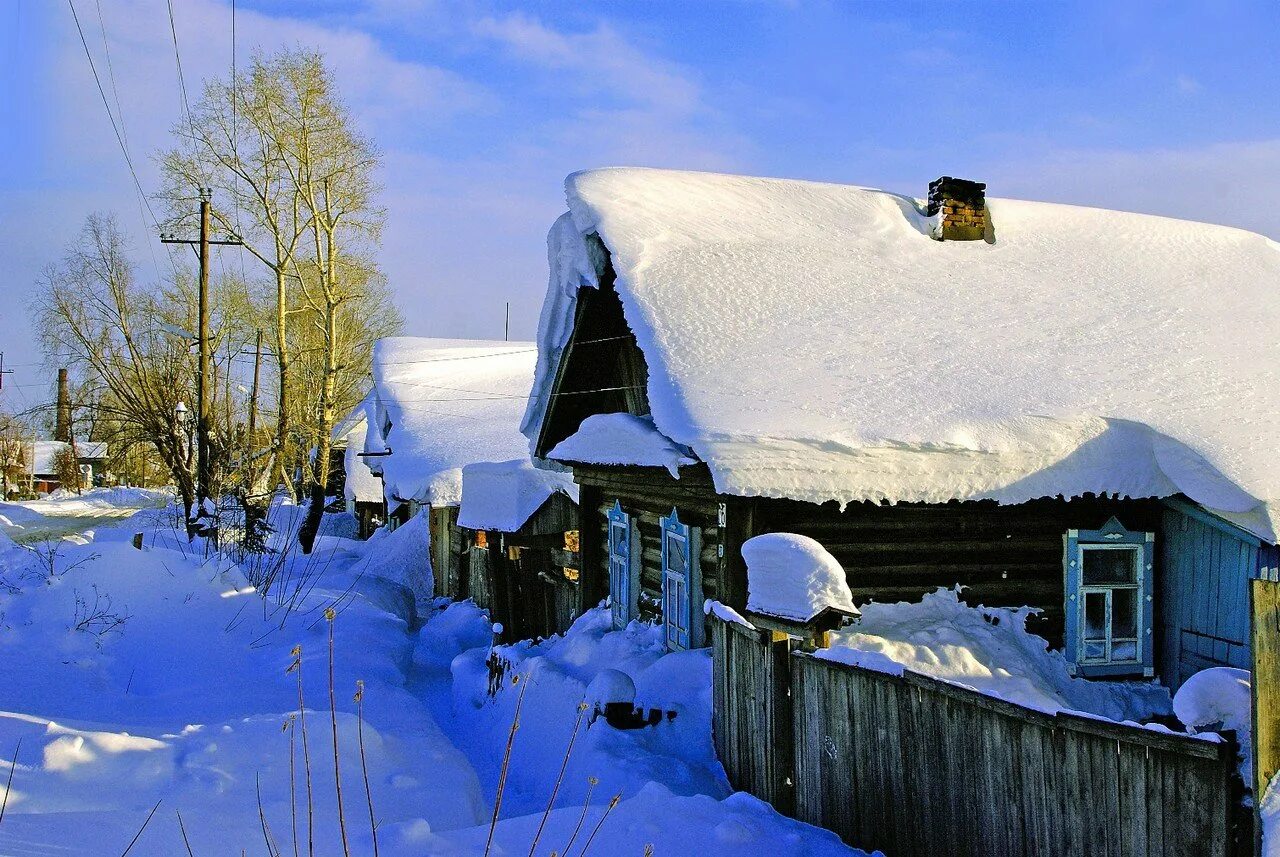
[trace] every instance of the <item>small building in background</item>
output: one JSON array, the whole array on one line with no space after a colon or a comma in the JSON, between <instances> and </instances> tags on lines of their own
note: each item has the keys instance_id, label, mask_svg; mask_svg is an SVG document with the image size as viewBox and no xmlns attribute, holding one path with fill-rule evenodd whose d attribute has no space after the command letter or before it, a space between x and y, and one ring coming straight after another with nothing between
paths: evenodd
<instances>
[{"instance_id":1,"label":"small building in background","mask_svg":"<svg viewBox=\"0 0 1280 857\"><path fill-rule=\"evenodd\" d=\"M331 493L344 497L346 511L356 518L358 525L358 536L365 540L386 521L386 506L381 479L368 466L364 456L367 425L367 411L372 394L353 409L333 430L330 479Z\"/></svg>"},{"instance_id":2,"label":"small building in background","mask_svg":"<svg viewBox=\"0 0 1280 857\"><path fill-rule=\"evenodd\" d=\"M463 467L479 462L499 462L528 457L528 442L519 429L534 371L536 348L533 343L405 337L391 337L376 342L373 357L373 389L367 402L363 461L381 481L387 509L387 526L394 529L421 513L430 519L430 555L422 559L432 569L436 596L449 596L450 581L459 580L460 566L482 535L458 528L458 512L463 496Z\"/></svg>"},{"instance_id":3,"label":"small building in background","mask_svg":"<svg viewBox=\"0 0 1280 857\"><path fill-rule=\"evenodd\" d=\"M54 440L38 440L29 444L31 491L37 494L49 494L63 486L57 472L56 459L62 451L71 447L67 442ZM104 485L108 477L106 465L108 451L106 442L77 441L74 446L78 465L82 476L82 484L85 489Z\"/></svg>"},{"instance_id":4,"label":"small building in background","mask_svg":"<svg viewBox=\"0 0 1280 857\"><path fill-rule=\"evenodd\" d=\"M457 566L450 566L437 575L437 585L443 587L443 594L456 599L472 598L478 605L489 610L491 619L502 626L501 638L508 641L545 637L566 631L583 609L579 596L578 489L569 472L537 468L526 458L509 461L474 463L463 468L462 498L457 524L470 548Z\"/></svg>"}]
</instances>

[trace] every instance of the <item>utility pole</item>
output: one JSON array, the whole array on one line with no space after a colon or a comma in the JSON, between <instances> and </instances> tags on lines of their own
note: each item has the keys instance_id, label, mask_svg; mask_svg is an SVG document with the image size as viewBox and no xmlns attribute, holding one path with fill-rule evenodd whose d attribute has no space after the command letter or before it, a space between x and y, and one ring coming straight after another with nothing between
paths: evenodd
<instances>
[{"instance_id":1,"label":"utility pole","mask_svg":"<svg viewBox=\"0 0 1280 857\"><path fill-rule=\"evenodd\" d=\"M509 341L509 313L510 303L506 301L505 306L504 335L504 341Z\"/></svg>"},{"instance_id":2,"label":"utility pole","mask_svg":"<svg viewBox=\"0 0 1280 857\"><path fill-rule=\"evenodd\" d=\"M262 353L262 341L263 335L262 330L258 329L256 335L254 373L251 388L248 419L248 444L251 455L253 448L253 439L256 429L257 403Z\"/></svg>"},{"instance_id":3,"label":"utility pole","mask_svg":"<svg viewBox=\"0 0 1280 857\"><path fill-rule=\"evenodd\" d=\"M13 374L14 370L10 369L8 370L4 369L4 352L0 350L0 390L3 389L4 376L8 374Z\"/></svg>"},{"instance_id":4,"label":"utility pole","mask_svg":"<svg viewBox=\"0 0 1280 857\"><path fill-rule=\"evenodd\" d=\"M209 440L210 430L210 404L212 396L210 348L211 341L209 303L209 249L211 245L241 246L243 242L236 235L228 239L214 239L210 237L211 201L211 188L203 187L198 189L200 202L200 226L198 239L181 239L169 234L161 234L161 243L184 244L198 246L199 265L198 294L198 327L197 336L199 365L197 375L197 517L204 513L204 501L209 498L211 480Z\"/></svg>"}]
</instances>

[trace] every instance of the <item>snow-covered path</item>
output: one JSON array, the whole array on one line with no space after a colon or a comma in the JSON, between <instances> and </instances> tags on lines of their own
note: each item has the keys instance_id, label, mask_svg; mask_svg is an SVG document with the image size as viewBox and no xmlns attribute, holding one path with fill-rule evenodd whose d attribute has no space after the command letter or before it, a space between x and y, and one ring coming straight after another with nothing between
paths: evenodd
<instances>
[{"instance_id":1,"label":"snow-covered path","mask_svg":"<svg viewBox=\"0 0 1280 857\"><path fill-rule=\"evenodd\" d=\"M0 530L16 542L28 544L82 534L86 531L104 526L118 526L122 521L135 515L141 510L161 508L167 504L169 497L167 492L143 489L116 488L112 489L95 489L80 495L62 495L52 498L18 502L0 502Z\"/></svg>"},{"instance_id":2,"label":"snow-covered path","mask_svg":"<svg viewBox=\"0 0 1280 857\"><path fill-rule=\"evenodd\" d=\"M353 856L373 853L360 750L361 737L377 822L380 857L482 854L516 692L487 693L488 623L471 604L453 605L415 632L403 588L407 561L420 558L407 527L375 543L324 537L312 558L288 557L285 574L302 593L290 612L253 592L240 568L194 551L174 531L151 530L143 552L128 543L135 527L101 528L89 539L59 542L53 566L0 535L0 801L16 747L17 761L0 830L0 855L119 855L142 828L130 855L184 856L184 832L194 855L293 853L294 836L307 854L307 793L294 647L300 645L315 855L341 855L332 736L336 728L346 830ZM514 673L531 676L492 854L528 854L586 687L605 666L632 670L642 693L680 713L670 725L622 733L601 721L581 728L561 790L536 851L563 850L579 823L585 824L573 857L599 823L591 854L686 854L850 855L834 835L790 821L748 795L731 795L710 749L705 652L663 656L655 634L644 626L613 633L600 610L591 612L564 638L503 649ZM335 725L330 719L329 629L333 628ZM363 723L356 717L356 680L363 681ZM664 702L652 694L664 686L675 694ZM337 606L332 626L323 615L329 605ZM604 817L611 795L622 801Z\"/></svg>"}]
</instances>

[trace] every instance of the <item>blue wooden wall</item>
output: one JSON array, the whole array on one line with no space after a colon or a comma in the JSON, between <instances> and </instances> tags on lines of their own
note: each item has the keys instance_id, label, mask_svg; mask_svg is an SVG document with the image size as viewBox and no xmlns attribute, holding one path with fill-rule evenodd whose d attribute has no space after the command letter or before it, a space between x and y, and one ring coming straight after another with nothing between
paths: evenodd
<instances>
[{"instance_id":1,"label":"blue wooden wall","mask_svg":"<svg viewBox=\"0 0 1280 857\"><path fill-rule=\"evenodd\" d=\"M1156 622L1157 674L1173 690L1195 672L1214 665L1251 669L1248 580L1257 576L1276 580L1280 573L1277 548L1187 503L1172 501L1167 504L1157 548L1162 559L1157 580Z\"/></svg>"}]
</instances>

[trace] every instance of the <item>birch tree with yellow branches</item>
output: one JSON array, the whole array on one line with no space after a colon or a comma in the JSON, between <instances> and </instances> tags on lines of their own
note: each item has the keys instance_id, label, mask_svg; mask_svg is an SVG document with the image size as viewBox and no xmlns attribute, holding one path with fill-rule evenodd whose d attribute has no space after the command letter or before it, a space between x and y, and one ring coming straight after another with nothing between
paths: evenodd
<instances>
[{"instance_id":1,"label":"birch tree with yellow branches","mask_svg":"<svg viewBox=\"0 0 1280 857\"><path fill-rule=\"evenodd\" d=\"M208 82L190 120L174 129L179 145L162 155L166 193L177 225L190 214L196 186L215 188L215 222L241 236L250 252L268 268L274 287L272 307L278 390L274 456L282 481L296 465L307 471L302 483L311 503L298 539L308 552L319 529L328 489L332 429L336 418L359 402L368 376L373 340L399 331L401 320L389 299L375 259L385 214L376 201L379 155L371 140L359 133L320 52L289 48L269 55L256 54L243 78ZM292 414L307 413L309 425L293 427Z\"/></svg>"}]
</instances>

